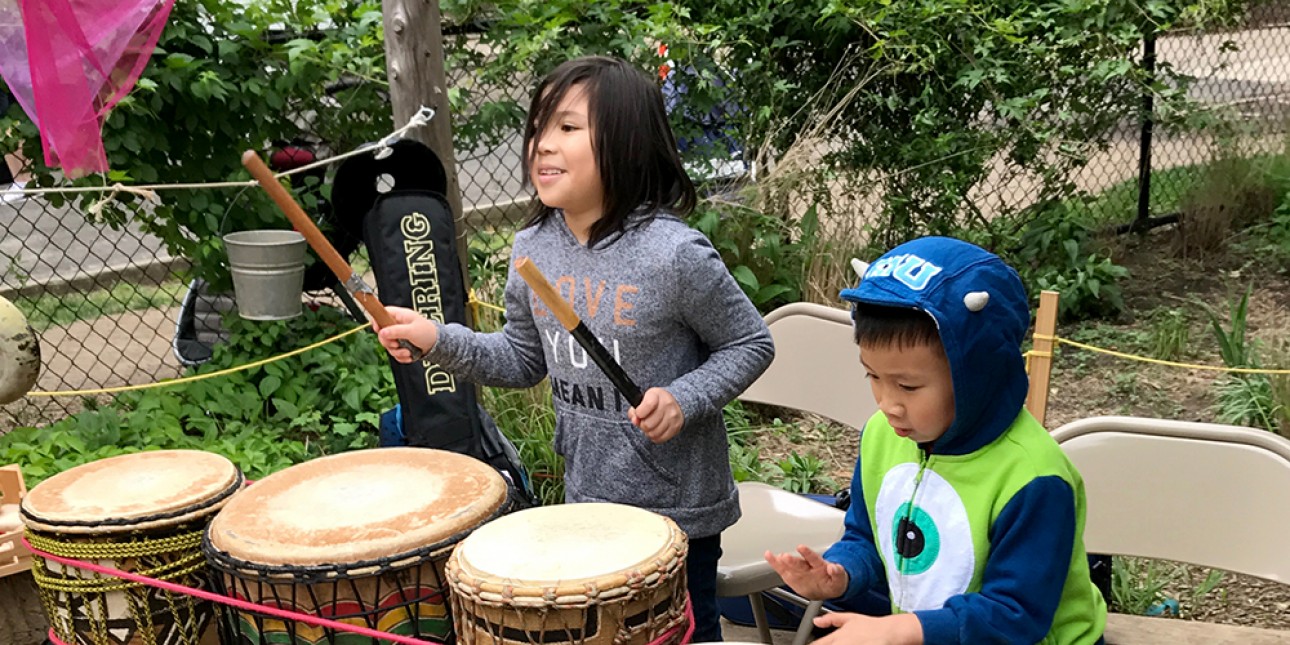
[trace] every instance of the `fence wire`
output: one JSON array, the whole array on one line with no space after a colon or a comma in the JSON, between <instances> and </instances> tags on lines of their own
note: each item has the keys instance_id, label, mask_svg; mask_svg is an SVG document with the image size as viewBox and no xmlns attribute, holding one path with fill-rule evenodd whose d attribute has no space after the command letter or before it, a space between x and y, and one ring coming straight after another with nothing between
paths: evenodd
<instances>
[{"instance_id":1,"label":"fence wire","mask_svg":"<svg viewBox=\"0 0 1290 645\"><path fill-rule=\"evenodd\" d=\"M23 196L8 189L0 193L0 293L25 312L40 336L43 366L37 390L62 391L151 382L181 375L194 358L177 348L176 338L197 339L203 347L219 342L219 316L232 305L228 295L210 294L184 277L189 261L172 255L138 224L149 214L139 207L123 225L99 224L74 202L55 207L46 196ZM1223 126L1197 130L1155 128L1150 146L1150 215L1166 215L1187 207L1187 192L1196 185L1199 168L1225 156L1243 158L1285 152L1290 104L1290 1L1258 4L1244 25L1219 32L1160 34L1155 43L1157 60L1193 77L1189 97L1208 108ZM449 80L457 135L456 163L465 211L458 224L467 237L510 228L522 221L531 195L524 187L520 167L522 118L534 81L522 75L492 82L474 72L487 53L469 28L446 33ZM1091 193L1123 193L1126 222L1136 216L1142 124L1137 114L1126 114L1108 145L1072 176L1077 186ZM356 115L347 110L346 91L363 91L362 81L310 105L293 105L301 130L300 141L325 157L364 143L345 138ZM1001 160L974 195L974 207L985 214L1026 205L1036 194L1038 183ZM87 401L72 397L26 398L0 408L0 434L16 426L49 423L86 407ZM482 109L506 111L515 122L513 131L483 135L470 131L471 117ZM834 205L843 211L874 212L881 195L870 193ZM185 297L195 314L192 328L180 334L178 326ZM246 196L237 189L220 189L210 196L234 205ZM11 154L7 159L15 179L24 180L26 161ZM304 298L341 306L334 295L324 290L306 293ZM361 269L363 250L351 257Z\"/></svg>"}]
</instances>

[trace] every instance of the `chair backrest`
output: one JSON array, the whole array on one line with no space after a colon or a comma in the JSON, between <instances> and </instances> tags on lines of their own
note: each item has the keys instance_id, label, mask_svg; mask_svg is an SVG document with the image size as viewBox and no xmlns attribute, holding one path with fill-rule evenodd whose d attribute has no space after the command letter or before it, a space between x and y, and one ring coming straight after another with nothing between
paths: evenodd
<instances>
[{"instance_id":1,"label":"chair backrest","mask_svg":"<svg viewBox=\"0 0 1290 645\"><path fill-rule=\"evenodd\" d=\"M850 314L846 310L810 303L793 303L770 312L765 318L775 343L775 358L770 366L739 398L743 400L797 409L820 415L855 428L861 428L877 408L859 360L859 350L854 341Z\"/></svg>"},{"instance_id":2,"label":"chair backrest","mask_svg":"<svg viewBox=\"0 0 1290 645\"><path fill-rule=\"evenodd\" d=\"M1167 559L1246 574L1290 585L1290 559L1287 555L1287 538L1290 534L1290 441L1267 431L1235 426L1127 417L1095 417L1069 423L1051 433L1082 474L1087 497L1086 546L1089 552Z\"/></svg>"}]
</instances>

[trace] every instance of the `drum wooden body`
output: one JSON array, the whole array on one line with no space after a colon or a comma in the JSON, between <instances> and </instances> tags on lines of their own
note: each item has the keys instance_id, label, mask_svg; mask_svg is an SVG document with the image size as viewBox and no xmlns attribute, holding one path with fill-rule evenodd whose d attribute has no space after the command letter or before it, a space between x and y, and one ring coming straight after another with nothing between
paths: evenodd
<instances>
[{"instance_id":1,"label":"drum wooden body","mask_svg":"<svg viewBox=\"0 0 1290 645\"><path fill-rule=\"evenodd\" d=\"M685 565L688 546L684 533L670 519L638 508L614 504L569 504L523 510L484 526L462 542L448 561L447 573L452 589L452 607L462 645L521 645L563 643L582 645L645 645L649 643L679 644L689 626Z\"/></svg>"},{"instance_id":2,"label":"drum wooden body","mask_svg":"<svg viewBox=\"0 0 1290 645\"><path fill-rule=\"evenodd\" d=\"M245 482L239 470L224 457L206 452L177 450L138 453L100 460L60 473L33 488L22 501L21 516L33 547L55 554L192 587L210 589L209 576L200 546L204 530L211 518ZM218 609L208 602L104 576L36 557L32 569L46 614L58 638L68 644L107 645L164 643L168 645L212 645L218 642Z\"/></svg>"},{"instance_id":3,"label":"drum wooden body","mask_svg":"<svg viewBox=\"0 0 1290 645\"><path fill-rule=\"evenodd\" d=\"M415 448L387 448L338 454L294 466L260 480L233 498L210 525L204 549L228 596L406 636L449 642L453 636L442 569L452 547L473 529L508 510L511 502L507 483L493 468L470 457L444 451ZM249 612L230 613L236 643L342 643L355 636Z\"/></svg>"}]
</instances>

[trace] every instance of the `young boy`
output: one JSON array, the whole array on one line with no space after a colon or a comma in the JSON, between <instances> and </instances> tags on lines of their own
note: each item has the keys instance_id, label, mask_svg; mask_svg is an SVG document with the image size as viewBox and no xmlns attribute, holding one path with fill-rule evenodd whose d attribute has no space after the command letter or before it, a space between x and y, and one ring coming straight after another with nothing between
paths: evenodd
<instances>
[{"instance_id":1,"label":"young boy","mask_svg":"<svg viewBox=\"0 0 1290 645\"><path fill-rule=\"evenodd\" d=\"M834 612L816 620L818 626L839 628L826 639L831 643L1016 643L1092 644L1101 642L1107 614L1103 597L1091 581L1083 540L1085 498L1081 477L1043 427L1023 407L1029 385L1020 346L1029 325L1029 308L1019 276L996 256L958 239L927 237L896 247L868 268L859 284L840 295L852 303L856 342L879 410L863 429L843 538L821 555L799 545L798 554L765 554L787 584L807 598L856 602L876 592L889 598L893 616L879 617Z\"/></svg>"}]
</instances>

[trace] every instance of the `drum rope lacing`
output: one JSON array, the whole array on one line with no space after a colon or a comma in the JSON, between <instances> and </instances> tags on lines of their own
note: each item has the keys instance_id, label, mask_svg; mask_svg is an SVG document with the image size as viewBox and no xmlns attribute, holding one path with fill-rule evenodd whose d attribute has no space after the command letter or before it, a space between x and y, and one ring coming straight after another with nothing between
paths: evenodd
<instances>
[{"instance_id":1,"label":"drum rope lacing","mask_svg":"<svg viewBox=\"0 0 1290 645\"><path fill-rule=\"evenodd\" d=\"M171 580L184 577L203 569L206 563L200 549L202 530L189 533L155 539L143 539L131 542L103 543L69 543L28 532L26 539L31 546L46 553L77 560L109 560L140 559L173 553L189 552L175 559L137 572L141 575L162 580ZM41 561L35 561L32 572L39 587L57 591L83 593L104 593L135 588L141 585L112 577L105 579L96 577L81 579L61 576L51 571Z\"/></svg>"},{"instance_id":2,"label":"drum rope lacing","mask_svg":"<svg viewBox=\"0 0 1290 645\"><path fill-rule=\"evenodd\" d=\"M332 620L313 615L258 604L202 590L119 570L77 559L63 557L36 547L30 540L31 534L23 538L24 545L35 555L68 566L74 567L171 592L239 609L334 630L352 633L376 639L407 645L436 645L437 641L417 639ZM688 643L693 631L692 607L687 598L685 612L689 620L680 643ZM662 645L674 639L678 625L647 645ZM54 645L66 645L51 628L48 635Z\"/></svg>"},{"instance_id":3,"label":"drum rope lacing","mask_svg":"<svg viewBox=\"0 0 1290 645\"><path fill-rule=\"evenodd\" d=\"M534 604L538 601L554 606L578 608L590 606L602 598L613 598L676 574L687 557L688 551L687 547L674 545L664 557L656 558L644 570L634 569L619 573L623 578L622 584L601 588L599 582L584 583L575 593L571 587L549 586L518 586L507 583L500 584L487 581L462 570L460 566L450 566L447 570L448 581L455 593L461 593L482 605L492 607L506 607L518 604Z\"/></svg>"},{"instance_id":4,"label":"drum rope lacing","mask_svg":"<svg viewBox=\"0 0 1290 645\"><path fill-rule=\"evenodd\" d=\"M153 609L142 584L94 572L93 577L78 578L65 566L58 572L48 562L77 562L76 558L117 560L132 559L143 563L174 555L179 557L139 570L138 574L173 584L191 579L207 565L199 549L201 530L160 538L135 539L129 542L101 543L65 542L29 531L23 540L34 554L48 556L35 558L31 569L41 601L52 621L51 640L58 643L57 632L75 633L78 620L86 620L96 642L109 642L107 617L110 613L107 593L118 592L123 595L138 628L136 633L145 645L157 645L157 630L153 620ZM199 612L191 595L176 599L176 594L162 594L170 616L188 617L174 622L176 643L195 645L199 642L201 626L195 618ZM84 616L79 618L68 611L60 611L62 594L82 599ZM179 603L184 604L185 612L180 612Z\"/></svg>"},{"instance_id":5,"label":"drum rope lacing","mask_svg":"<svg viewBox=\"0 0 1290 645\"><path fill-rule=\"evenodd\" d=\"M165 581L100 565L90 562L59 556L35 547L26 536L24 540L25 545L36 555L66 565L175 593L181 594L247 611L333 630L353 633L371 638L408 645L434 645L435 641L419 639L382 632L377 630L283 609L259 604ZM52 638L53 642L62 642Z\"/></svg>"}]
</instances>

